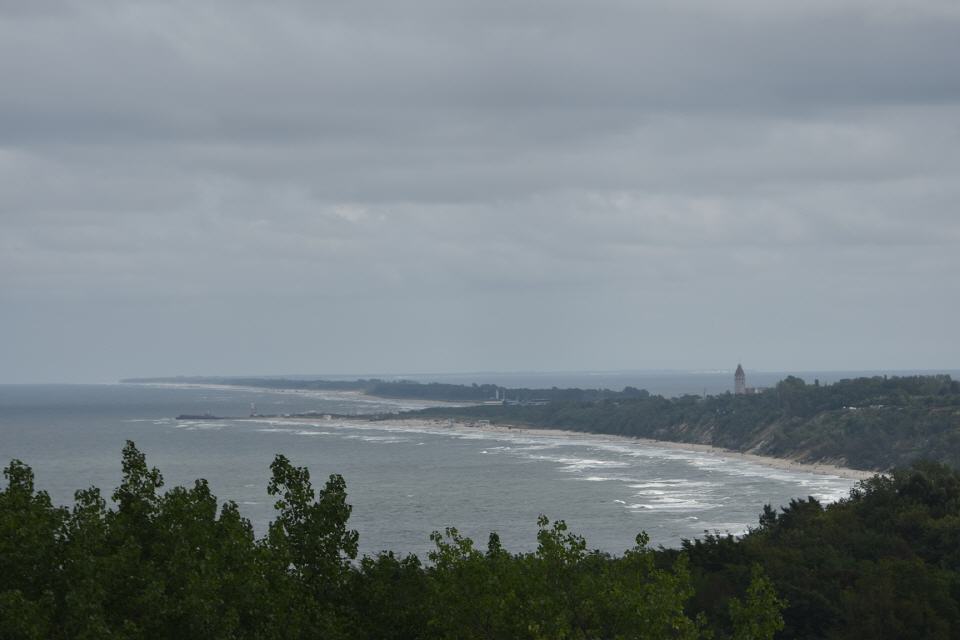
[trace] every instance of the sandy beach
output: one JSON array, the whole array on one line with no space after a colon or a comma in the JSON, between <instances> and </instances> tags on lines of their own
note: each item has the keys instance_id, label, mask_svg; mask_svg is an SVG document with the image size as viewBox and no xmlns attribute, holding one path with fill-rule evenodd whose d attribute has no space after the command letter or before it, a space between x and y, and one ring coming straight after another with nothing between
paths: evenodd
<instances>
[{"instance_id":1,"label":"sandy beach","mask_svg":"<svg viewBox=\"0 0 960 640\"><path fill-rule=\"evenodd\" d=\"M742 460L776 469L796 471L860 480L872 477L880 472L859 470L826 463L804 463L789 459L741 452L703 444L687 443L556 429L533 428L519 425L486 424L481 421L454 421L442 419L405 418L398 416L375 421L393 425L406 425L434 428L476 429L488 432L506 432L544 436L568 436L581 438L586 437L613 442L637 442L668 449L708 453L721 458ZM367 395L360 391L332 390L280 389L226 385L189 383L137 383L145 386L187 388L204 388L212 390L234 391L239 390L283 394L295 394L326 399L343 398L363 402L387 402L399 405L410 404L414 406L466 406L461 403L407 401ZM292 421L315 422L316 418L292 418L280 418ZM374 422L363 416L356 416L355 421Z\"/></svg>"},{"instance_id":2,"label":"sandy beach","mask_svg":"<svg viewBox=\"0 0 960 640\"><path fill-rule=\"evenodd\" d=\"M556 429L533 428L515 425L487 424L477 421L456 421L441 419L434 420L418 418L392 418L368 422L396 426L409 425L413 427L442 428L452 428L468 430L479 430L492 433L505 432L538 436L565 436L613 442L627 442L648 444L659 448L683 451L693 451L711 454L719 458L741 460L776 469L833 476L856 480L864 480L872 477L880 472L859 470L825 463L804 463L793 460L740 452L703 444L677 442ZM293 421L315 422L315 419L288 418ZM357 416L356 421L367 421L361 416Z\"/></svg>"},{"instance_id":3,"label":"sandy beach","mask_svg":"<svg viewBox=\"0 0 960 640\"><path fill-rule=\"evenodd\" d=\"M456 407L470 406L470 403L400 398L393 398L368 394L360 390L314 389L261 387L242 385L230 385L209 383L167 382L128 382L123 384L130 386L138 386L154 388L189 389L203 389L212 391L243 392L248 392L281 395L292 395L323 400L347 400L353 402L371 404L384 404L393 405L402 410L427 408L439 406Z\"/></svg>"}]
</instances>

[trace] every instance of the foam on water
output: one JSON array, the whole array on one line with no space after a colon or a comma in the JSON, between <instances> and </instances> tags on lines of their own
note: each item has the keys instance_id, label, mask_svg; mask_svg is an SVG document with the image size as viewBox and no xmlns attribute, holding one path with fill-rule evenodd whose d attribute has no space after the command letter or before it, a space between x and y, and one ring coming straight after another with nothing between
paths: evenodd
<instances>
[{"instance_id":1,"label":"foam on water","mask_svg":"<svg viewBox=\"0 0 960 640\"><path fill-rule=\"evenodd\" d=\"M189 430L219 430L223 429L225 425L220 422L190 422L182 421L175 425L175 428Z\"/></svg>"},{"instance_id":2,"label":"foam on water","mask_svg":"<svg viewBox=\"0 0 960 640\"><path fill-rule=\"evenodd\" d=\"M389 549L423 555L431 548L428 532L452 525L481 542L491 530L497 530L510 550L534 549L537 514L564 519L594 547L621 553L641 529L650 531L653 544L675 545L706 530L741 532L754 525L765 502L776 506L811 495L826 502L844 497L854 482L837 477L777 469L707 451L688 451L671 446L591 434L545 433L420 422L268 418L208 421L175 421L170 417L180 413L238 415L253 402L266 412L364 413L393 406L374 399L333 394L268 394L248 390L118 389L105 388L90 393L106 395L103 412L72 415L69 428L56 421L59 409L38 408L35 418L0 429L0 451L33 464L39 484L61 503L70 503L74 489L95 484L106 490L116 486L123 440L133 438L165 475L166 485L191 484L196 477L206 477L219 499L236 501L261 535L273 514L273 499L266 495L270 460L281 452L296 464L309 467L316 487L331 472L345 476L353 512L350 525L360 530L362 551ZM112 409L116 394L142 394L146 409Z\"/></svg>"}]
</instances>

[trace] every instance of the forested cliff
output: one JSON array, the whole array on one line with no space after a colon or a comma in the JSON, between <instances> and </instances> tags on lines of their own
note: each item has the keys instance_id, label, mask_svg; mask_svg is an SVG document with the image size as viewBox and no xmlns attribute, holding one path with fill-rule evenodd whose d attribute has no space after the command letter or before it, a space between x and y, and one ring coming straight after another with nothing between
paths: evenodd
<instances>
[{"instance_id":1,"label":"forested cliff","mask_svg":"<svg viewBox=\"0 0 960 640\"><path fill-rule=\"evenodd\" d=\"M749 395L683 396L672 399L635 391L592 401L557 401L544 404L487 405L466 407L438 407L404 415L488 420L494 423L524 425L703 444L809 462L825 461L868 470L883 470L921 459L938 461L960 469L960 383L944 375L931 376L877 377L843 380L830 385L810 384L796 377L788 377L773 388Z\"/></svg>"}]
</instances>

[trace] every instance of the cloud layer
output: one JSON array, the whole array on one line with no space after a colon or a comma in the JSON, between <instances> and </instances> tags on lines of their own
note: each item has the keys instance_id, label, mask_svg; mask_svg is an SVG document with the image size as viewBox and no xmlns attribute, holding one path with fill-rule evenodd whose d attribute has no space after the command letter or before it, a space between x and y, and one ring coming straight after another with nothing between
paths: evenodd
<instances>
[{"instance_id":1,"label":"cloud layer","mask_svg":"<svg viewBox=\"0 0 960 640\"><path fill-rule=\"evenodd\" d=\"M960 259L960 9L953 1L727 2L179 2L100 2L0 2L0 306L0 381L109 379L130 374L716 367L743 357L754 368L783 369L957 367Z\"/></svg>"}]
</instances>

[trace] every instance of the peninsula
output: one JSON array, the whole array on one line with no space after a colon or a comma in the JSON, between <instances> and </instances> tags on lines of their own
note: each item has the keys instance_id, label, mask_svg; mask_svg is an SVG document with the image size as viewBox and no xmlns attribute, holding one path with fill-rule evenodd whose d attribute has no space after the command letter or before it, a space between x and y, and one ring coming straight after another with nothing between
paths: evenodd
<instances>
[{"instance_id":1,"label":"peninsula","mask_svg":"<svg viewBox=\"0 0 960 640\"><path fill-rule=\"evenodd\" d=\"M316 390L349 391L380 397L467 403L375 416L370 419L441 419L616 435L706 446L812 464L829 464L861 470L882 471L926 458L960 469L960 383L947 375L880 376L845 379L826 385L789 376L770 389L747 388L738 377L736 393L666 397L628 386L620 391L605 389L511 389L493 385L464 385L366 379L344 381L261 378L143 378L123 380L130 383L213 384L275 390ZM316 417L308 412L295 417Z\"/></svg>"},{"instance_id":2,"label":"peninsula","mask_svg":"<svg viewBox=\"0 0 960 640\"><path fill-rule=\"evenodd\" d=\"M787 459L810 464L829 464L862 470L883 471L919 460L932 460L960 469L960 383L946 375L856 378L825 385L789 376L770 389L705 396L687 395L671 398L632 391L592 400L557 400L544 404L506 403L456 407L437 407L401 414L410 416L487 421L491 424L511 424L547 429L560 429L711 446L739 452Z\"/></svg>"}]
</instances>

